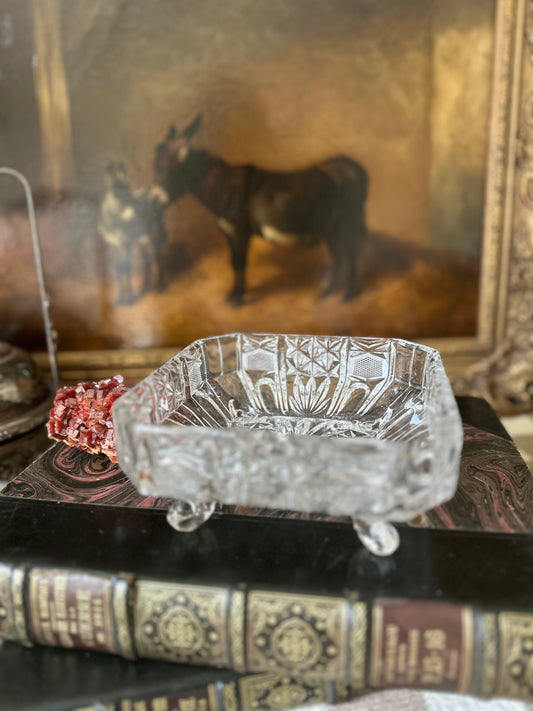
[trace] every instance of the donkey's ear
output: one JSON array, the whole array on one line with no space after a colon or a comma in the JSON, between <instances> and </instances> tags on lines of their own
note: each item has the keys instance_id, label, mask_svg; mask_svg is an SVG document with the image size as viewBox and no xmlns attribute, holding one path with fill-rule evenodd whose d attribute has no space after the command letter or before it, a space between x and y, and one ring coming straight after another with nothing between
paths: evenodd
<instances>
[{"instance_id":1,"label":"donkey's ear","mask_svg":"<svg viewBox=\"0 0 533 711\"><path fill-rule=\"evenodd\" d=\"M183 136L189 140L193 137L193 136L200 128L202 124L203 118L202 114L198 114L192 122L186 127L182 133Z\"/></svg>"},{"instance_id":2,"label":"donkey's ear","mask_svg":"<svg viewBox=\"0 0 533 711\"><path fill-rule=\"evenodd\" d=\"M174 125L171 125L168 130L165 140L172 140L176 138L177 136L177 131Z\"/></svg>"}]
</instances>

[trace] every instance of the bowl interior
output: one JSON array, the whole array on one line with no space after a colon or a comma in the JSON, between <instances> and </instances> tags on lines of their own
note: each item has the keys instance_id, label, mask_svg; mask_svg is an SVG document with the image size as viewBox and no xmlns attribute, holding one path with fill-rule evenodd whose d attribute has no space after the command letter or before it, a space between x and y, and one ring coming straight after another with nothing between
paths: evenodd
<instances>
[{"instance_id":1,"label":"bowl interior","mask_svg":"<svg viewBox=\"0 0 533 711\"><path fill-rule=\"evenodd\" d=\"M217 500L226 503L309 511L362 516L367 520L403 520L450 497L455 489L462 436L462 427L453 394L438 353L428 347L393 339L279 335L235 334L194 342L119 399L113 409L119 463L143 492L196 502Z\"/></svg>"},{"instance_id":2,"label":"bowl interior","mask_svg":"<svg viewBox=\"0 0 533 711\"><path fill-rule=\"evenodd\" d=\"M273 335L269 336L237 334L194 343L180 354L177 361L182 369L183 396L165 418L167 424L193 425L216 428L265 429L284 433L347 437L368 436L380 439L410 439L424 427L427 393L425 386L434 367L431 350L418 345L384 339L356 339L337 337Z\"/></svg>"}]
</instances>

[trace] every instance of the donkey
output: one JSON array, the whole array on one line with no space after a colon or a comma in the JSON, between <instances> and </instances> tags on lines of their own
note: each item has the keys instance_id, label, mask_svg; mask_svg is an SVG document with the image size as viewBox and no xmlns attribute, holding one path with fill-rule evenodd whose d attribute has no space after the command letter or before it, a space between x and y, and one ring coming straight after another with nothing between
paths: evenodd
<instances>
[{"instance_id":1,"label":"donkey","mask_svg":"<svg viewBox=\"0 0 533 711\"><path fill-rule=\"evenodd\" d=\"M327 244L332 257L331 277L323 295L328 295L340 286L341 276L344 272L345 301L351 299L356 293L355 274L359 249L366 236L365 205L368 189L368 176L364 166L345 156L334 157L304 170L289 172L276 172L264 170L253 165L232 165L206 151L193 148L190 142L201 126L203 116L199 115L180 133L172 125L165 138L155 149L155 181L166 193L168 202L174 202L189 192L213 213L229 244L234 275L234 286L227 299L235 305L241 305L245 292L245 272L249 241L254 234L281 246L301 246L315 244L322 240Z\"/></svg>"},{"instance_id":2,"label":"donkey","mask_svg":"<svg viewBox=\"0 0 533 711\"><path fill-rule=\"evenodd\" d=\"M118 277L118 303L131 303L136 297L152 289L163 290L162 250L166 237L164 222L164 210L166 206L166 195L158 186L154 186L147 191L141 190L133 191L126 178L126 172L123 164L118 162L110 162L106 168L105 175L106 189L100 207L98 231L104 241L111 248L111 255ZM136 293L132 271L132 264L137 251L142 265L142 277L141 288Z\"/></svg>"}]
</instances>

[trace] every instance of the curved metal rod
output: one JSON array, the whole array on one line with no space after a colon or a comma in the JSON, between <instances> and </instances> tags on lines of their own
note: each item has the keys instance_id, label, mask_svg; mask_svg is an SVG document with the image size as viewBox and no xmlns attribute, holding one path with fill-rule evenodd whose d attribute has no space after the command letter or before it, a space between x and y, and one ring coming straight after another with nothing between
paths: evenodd
<instances>
[{"instance_id":1,"label":"curved metal rod","mask_svg":"<svg viewBox=\"0 0 533 711\"><path fill-rule=\"evenodd\" d=\"M23 187L25 194L30 226L36 268L38 279L47 347L52 378L55 389L59 389L59 379L56 355L56 335L50 315L50 299L45 284L41 253L40 243L37 228L35 211L31 189L29 183L23 174L16 170L6 167L0 167L0 174L10 175L19 181Z\"/></svg>"}]
</instances>

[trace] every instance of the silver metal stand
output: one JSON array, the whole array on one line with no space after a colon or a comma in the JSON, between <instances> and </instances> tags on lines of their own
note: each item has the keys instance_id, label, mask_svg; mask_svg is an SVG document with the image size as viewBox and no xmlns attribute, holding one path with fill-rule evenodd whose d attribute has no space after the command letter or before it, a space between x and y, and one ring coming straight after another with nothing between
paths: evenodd
<instances>
[{"instance_id":1,"label":"silver metal stand","mask_svg":"<svg viewBox=\"0 0 533 711\"><path fill-rule=\"evenodd\" d=\"M59 389L59 378L56 355L57 348L56 341L56 333L51 320L50 311L50 299L45 284L40 244L37 227L35 211L31 189L29 183L23 174L18 171L8 167L0 167L0 174L9 175L16 179L23 187L25 195L33 246L36 270L38 278L40 295L50 369L55 390Z\"/></svg>"}]
</instances>

